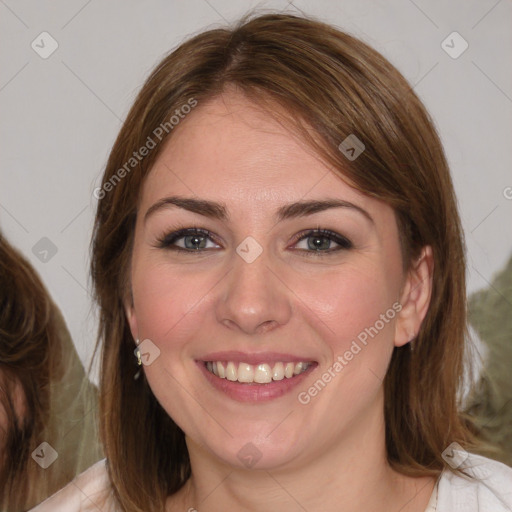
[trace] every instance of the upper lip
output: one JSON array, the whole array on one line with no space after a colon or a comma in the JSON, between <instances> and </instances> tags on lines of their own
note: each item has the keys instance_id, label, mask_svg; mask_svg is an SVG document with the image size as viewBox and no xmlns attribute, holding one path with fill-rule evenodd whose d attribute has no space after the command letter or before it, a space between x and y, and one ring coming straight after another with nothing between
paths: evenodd
<instances>
[{"instance_id":1,"label":"upper lip","mask_svg":"<svg viewBox=\"0 0 512 512\"><path fill-rule=\"evenodd\" d=\"M245 363L254 365L263 363L292 362L315 362L314 359L307 356L299 356L285 353L269 352L252 352L230 351L221 351L207 354L196 359L199 361L211 362L220 361L230 361L240 363Z\"/></svg>"}]
</instances>

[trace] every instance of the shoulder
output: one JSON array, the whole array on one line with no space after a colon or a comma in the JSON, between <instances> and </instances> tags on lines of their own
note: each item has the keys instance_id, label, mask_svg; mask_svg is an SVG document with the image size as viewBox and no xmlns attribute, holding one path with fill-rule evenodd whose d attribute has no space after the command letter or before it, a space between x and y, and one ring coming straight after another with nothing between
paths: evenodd
<instances>
[{"instance_id":1,"label":"shoulder","mask_svg":"<svg viewBox=\"0 0 512 512\"><path fill-rule=\"evenodd\" d=\"M474 478L459 475L447 470L443 472L439 480L438 489L438 512L469 512L473 511L484 512L512 512L512 468L504 464L479 455L468 453L462 450L454 450L457 456L458 468Z\"/></svg>"},{"instance_id":2,"label":"shoulder","mask_svg":"<svg viewBox=\"0 0 512 512\"><path fill-rule=\"evenodd\" d=\"M106 459L102 459L79 475L72 481L62 489L35 507L29 512L85 512L101 510L105 512L115 512L118 510L115 506L111 495L110 486L106 465Z\"/></svg>"}]
</instances>

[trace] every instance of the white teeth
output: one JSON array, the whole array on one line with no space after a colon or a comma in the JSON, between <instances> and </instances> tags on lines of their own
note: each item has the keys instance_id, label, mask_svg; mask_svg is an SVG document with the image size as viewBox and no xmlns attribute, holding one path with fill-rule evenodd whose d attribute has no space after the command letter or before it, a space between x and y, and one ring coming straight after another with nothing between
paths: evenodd
<instances>
[{"instance_id":1,"label":"white teeth","mask_svg":"<svg viewBox=\"0 0 512 512\"><path fill-rule=\"evenodd\" d=\"M254 373L254 382L261 383L268 383L272 381L272 372L270 366L267 364L259 364L256 369Z\"/></svg>"},{"instance_id":2,"label":"white teeth","mask_svg":"<svg viewBox=\"0 0 512 512\"><path fill-rule=\"evenodd\" d=\"M274 365L274 367L272 373L272 379L276 381L282 380L284 377L284 364L280 362L279 362Z\"/></svg>"},{"instance_id":3,"label":"white teeth","mask_svg":"<svg viewBox=\"0 0 512 512\"><path fill-rule=\"evenodd\" d=\"M217 377L231 381L237 381L241 383L252 383L265 384L274 381L279 381L285 378L291 378L304 372L309 368L310 364L309 362L288 363L278 362L272 365L264 363L253 365L242 362L238 364L232 361L225 362L217 361L207 361L206 368Z\"/></svg>"},{"instance_id":4,"label":"white teeth","mask_svg":"<svg viewBox=\"0 0 512 512\"><path fill-rule=\"evenodd\" d=\"M238 381L241 382L249 383L254 381L254 370L252 366L248 364L244 363L240 363L238 367Z\"/></svg>"},{"instance_id":5,"label":"white teeth","mask_svg":"<svg viewBox=\"0 0 512 512\"><path fill-rule=\"evenodd\" d=\"M231 381L236 381L237 379L237 370L234 363L232 362L228 362L226 369L226 378Z\"/></svg>"}]
</instances>

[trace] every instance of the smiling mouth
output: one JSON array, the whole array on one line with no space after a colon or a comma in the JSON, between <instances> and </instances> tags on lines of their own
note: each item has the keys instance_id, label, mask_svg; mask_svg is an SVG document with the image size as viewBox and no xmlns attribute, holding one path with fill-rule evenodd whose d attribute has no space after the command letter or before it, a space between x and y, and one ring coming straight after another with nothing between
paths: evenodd
<instances>
[{"instance_id":1,"label":"smiling mouth","mask_svg":"<svg viewBox=\"0 0 512 512\"><path fill-rule=\"evenodd\" d=\"M206 369L212 374L219 378L234 382L249 384L267 384L276 381L293 378L307 371L315 363L311 361L305 362L288 362L262 363L254 365L242 362L238 363L231 361L205 361L204 364Z\"/></svg>"}]
</instances>

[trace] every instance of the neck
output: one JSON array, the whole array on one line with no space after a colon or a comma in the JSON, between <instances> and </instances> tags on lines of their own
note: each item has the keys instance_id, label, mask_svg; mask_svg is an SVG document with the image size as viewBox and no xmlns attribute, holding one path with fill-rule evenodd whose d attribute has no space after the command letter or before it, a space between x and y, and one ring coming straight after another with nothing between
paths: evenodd
<instances>
[{"instance_id":1,"label":"neck","mask_svg":"<svg viewBox=\"0 0 512 512\"><path fill-rule=\"evenodd\" d=\"M399 510L403 512L424 512L436 481L431 477L414 478L399 474L390 467L386 458L383 408L373 405L357 423L347 427L345 434L337 445L319 446L309 457L305 457L300 461L290 461L280 467L269 470L245 469L235 468L223 462L187 438L192 468L192 476L179 493L169 499L169 510L197 510L201 512L212 512L230 510L243 510L253 512L261 512L275 509L284 512L313 510L355 512Z\"/></svg>"}]
</instances>

